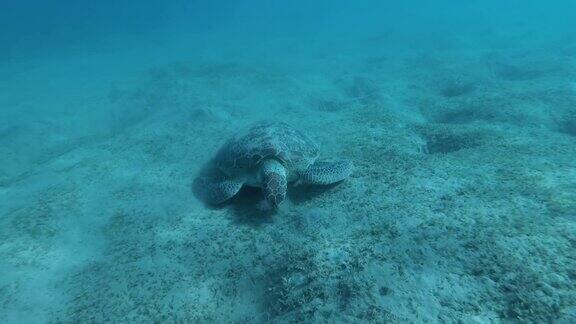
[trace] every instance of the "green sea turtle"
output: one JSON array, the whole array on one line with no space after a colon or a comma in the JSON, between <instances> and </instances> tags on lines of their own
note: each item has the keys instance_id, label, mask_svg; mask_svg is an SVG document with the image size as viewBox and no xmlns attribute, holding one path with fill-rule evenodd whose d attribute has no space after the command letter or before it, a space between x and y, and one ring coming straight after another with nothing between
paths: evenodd
<instances>
[{"instance_id":1,"label":"green sea turtle","mask_svg":"<svg viewBox=\"0 0 576 324\"><path fill-rule=\"evenodd\" d=\"M195 180L195 186L200 190L200 198L210 204L220 204L233 197L240 190L243 185L262 188L264 197L270 208L276 208L285 200L288 183L295 182L299 184L322 185L329 185L343 180L351 174L354 165L349 161L343 160L329 162L325 161L317 161L319 154L318 146L306 135L284 123L278 122L260 122L249 128L247 132L241 133L227 141L219 151L214 161L221 175L213 177L200 177Z\"/></svg>"}]
</instances>

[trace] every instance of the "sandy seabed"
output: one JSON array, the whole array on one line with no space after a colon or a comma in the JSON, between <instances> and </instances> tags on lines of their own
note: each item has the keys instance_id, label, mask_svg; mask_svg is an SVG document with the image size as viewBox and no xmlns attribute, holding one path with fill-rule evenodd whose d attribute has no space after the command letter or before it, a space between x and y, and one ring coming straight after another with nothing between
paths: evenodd
<instances>
[{"instance_id":1,"label":"sandy seabed","mask_svg":"<svg viewBox=\"0 0 576 324\"><path fill-rule=\"evenodd\" d=\"M239 54L224 48L221 57L179 49L169 56L148 49L19 62L3 66L3 89L0 125L0 322L151 322L176 321L207 322L439 322L484 323L516 320L538 322L576 322L576 43L562 42L525 47L499 43L473 48L463 40L420 51L379 45L377 39L313 48L303 44L273 44ZM240 129L260 120L284 121L308 133L322 148L322 156L349 158L357 166L351 178L335 186L290 188L289 199L274 215L263 214L257 207L261 197L258 189L245 189L225 206L207 207L192 194L191 183L224 141Z\"/></svg>"}]
</instances>

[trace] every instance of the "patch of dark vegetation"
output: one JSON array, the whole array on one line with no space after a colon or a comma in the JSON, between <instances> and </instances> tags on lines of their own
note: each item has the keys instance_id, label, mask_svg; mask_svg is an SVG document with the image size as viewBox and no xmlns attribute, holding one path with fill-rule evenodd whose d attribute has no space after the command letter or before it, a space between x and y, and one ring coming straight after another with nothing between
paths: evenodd
<instances>
[{"instance_id":1,"label":"patch of dark vegetation","mask_svg":"<svg viewBox=\"0 0 576 324\"><path fill-rule=\"evenodd\" d=\"M574 282L570 277L574 264L573 260L565 264L563 259L555 260L554 267L554 272L541 271L544 267L536 262L540 260L547 260L543 256L550 257L554 255L562 256L566 254L559 254L539 248L537 254L549 254L539 256L533 260L516 254L511 250L505 249L497 245L490 244L490 246L479 246L475 253L476 257L470 262L471 272L474 276L488 278L495 283L499 294L497 301L498 311L503 320L524 323L559 323L570 322L566 316L576 301L575 295L573 293L575 287ZM499 235L492 233L491 240ZM479 233L480 237L489 233Z\"/></svg>"},{"instance_id":2,"label":"patch of dark vegetation","mask_svg":"<svg viewBox=\"0 0 576 324\"><path fill-rule=\"evenodd\" d=\"M303 320L308 316L313 316L319 305L313 301L326 301L330 294L326 289L327 285L322 285L321 281L317 281L315 277L315 272L317 265L314 261L314 253L309 250L297 250L293 253L287 253L284 258L285 262L280 262L272 267L266 276L267 280L266 284L268 297L266 307L271 316L275 317L287 315L289 313L294 313L291 315Z\"/></svg>"},{"instance_id":3,"label":"patch of dark vegetation","mask_svg":"<svg viewBox=\"0 0 576 324\"><path fill-rule=\"evenodd\" d=\"M576 43L575 45L569 46L567 46L561 49L560 52L562 55L571 57L576 55Z\"/></svg>"},{"instance_id":4,"label":"patch of dark vegetation","mask_svg":"<svg viewBox=\"0 0 576 324\"><path fill-rule=\"evenodd\" d=\"M361 76L357 76L345 84L345 91L346 95L360 102L365 104L377 101L381 98L380 88L377 83L373 80L369 78Z\"/></svg>"},{"instance_id":5,"label":"patch of dark vegetation","mask_svg":"<svg viewBox=\"0 0 576 324\"><path fill-rule=\"evenodd\" d=\"M462 124L469 123L479 120L484 119L478 113L478 112L472 109L460 109L456 110L453 110L442 113L435 117L434 121L439 123L456 124Z\"/></svg>"},{"instance_id":6,"label":"patch of dark vegetation","mask_svg":"<svg viewBox=\"0 0 576 324\"><path fill-rule=\"evenodd\" d=\"M131 99L132 93L126 89L122 89L116 86L113 86L108 92L108 93L107 97L110 103L115 104L127 99Z\"/></svg>"},{"instance_id":7,"label":"patch of dark vegetation","mask_svg":"<svg viewBox=\"0 0 576 324\"><path fill-rule=\"evenodd\" d=\"M520 53L520 54L506 57L496 54L489 55L486 60L490 69L495 76L503 80L510 81L526 81L538 79L557 75L563 71L563 67L559 63L552 61L548 58L544 59L540 57L527 54L528 53Z\"/></svg>"},{"instance_id":8,"label":"patch of dark vegetation","mask_svg":"<svg viewBox=\"0 0 576 324\"><path fill-rule=\"evenodd\" d=\"M462 132L446 129L442 130L426 131L424 134L426 143L423 150L425 154L447 154L456 152L461 150L474 148L480 145L482 136L476 132Z\"/></svg>"},{"instance_id":9,"label":"patch of dark vegetation","mask_svg":"<svg viewBox=\"0 0 576 324\"><path fill-rule=\"evenodd\" d=\"M343 110L348 106L351 104L341 100L336 99L314 98L309 101L311 101L311 105L318 110L324 112L338 112Z\"/></svg>"},{"instance_id":10,"label":"patch of dark vegetation","mask_svg":"<svg viewBox=\"0 0 576 324\"><path fill-rule=\"evenodd\" d=\"M426 140L427 141L424 152L427 154L439 154L437 153L443 154L455 152L460 150L464 147L457 137L451 136L434 136Z\"/></svg>"},{"instance_id":11,"label":"patch of dark vegetation","mask_svg":"<svg viewBox=\"0 0 576 324\"><path fill-rule=\"evenodd\" d=\"M531 102L514 98L510 98L483 96L474 96L472 97L462 97L432 106L428 111L424 111L432 122L446 124L456 124L460 125L465 124L479 123L494 124L507 124L515 127L540 129L543 127L554 127L555 124L549 113L549 105Z\"/></svg>"},{"instance_id":12,"label":"patch of dark vegetation","mask_svg":"<svg viewBox=\"0 0 576 324\"><path fill-rule=\"evenodd\" d=\"M505 297L506 305L501 314L507 319L524 321L538 317L538 322L553 322L560 317L562 308L560 304L556 303L549 297L550 293L545 290L552 288L545 284L543 276L535 271L529 270L509 275L502 284L502 291Z\"/></svg>"},{"instance_id":13,"label":"patch of dark vegetation","mask_svg":"<svg viewBox=\"0 0 576 324\"><path fill-rule=\"evenodd\" d=\"M560 132L572 136L576 137L576 119L573 119L562 122L560 125Z\"/></svg>"},{"instance_id":14,"label":"patch of dark vegetation","mask_svg":"<svg viewBox=\"0 0 576 324\"><path fill-rule=\"evenodd\" d=\"M520 81L531 80L541 78L546 76L549 71L540 69L522 66L518 66L510 64L500 64L496 70L497 75L501 78L505 80L514 81Z\"/></svg>"},{"instance_id":15,"label":"patch of dark vegetation","mask_svg":"<svg viewBox=\"0 0 576 324\"><path fill-rule=\"evenodd\" d=\"M375 302L377 291L376 287L372 286L372 282L363 277L364 259L359 255L354 255L344 248L338 249L329 254L323 253L310 246L305 246L302 241L285 242L291 246L271 264L266 267L268 271L262 275L267 298L265 306L270 317L282 322L342 322L342 313L346 313L346 318L353 318L375 322L386 322L396 317Z\"/></svg>"},{"instance_id":16,"label":"patch of dark vegetation","mask_svg":"<svg viewBox=\"0 0 576 324\"><path fill-rule=\"evenodd\" d=\"M18 127L14 125L0 125L0 139L2 139L6 138L15 133L18 129Z\"/></svg>"},{"instance_id":17,"label":"patch of dark vegetation","mask_svg":"<svg viewBox=\"0 0 576 324\"><path fill-rule=\"evenodd\" d=\"M9 177L7 172L2 170L0 170L0 188L7 187L10 185L11 181L11 177Z\"/></svg>"},{"instance_id":18,"label":"patch of dark vegetation","mask_svg":"<svg viewBox=\"0 0 576 324\"><path fill-rule=\"evenodd\" d=\"M441 86L440 93L443 96L448 98L464 96L472 92L476 89L476 85L473 81L457 79L453 79L448 81Z\"/></svg>"},{"instance_id":19,"label":"patch of dark vegetation","mask_svg":"<svg viewBox=\"0 0 576 324\"><path fill-rule=\"evenodd\" d=\"M12 230L7 234L24 238L28 238L33 241L50 240L59 234L60 230L58 223L61 219L63 214L63 209L68 211L75 210L78 206L78 193L72 188L50 188L36 197L31 198L29 205L23 208L15 210L7 215L5 221L11 224L0 224L5 228L9 228ZM0 239L7 239L0 235Z\"/></svg>"}]
</instances>

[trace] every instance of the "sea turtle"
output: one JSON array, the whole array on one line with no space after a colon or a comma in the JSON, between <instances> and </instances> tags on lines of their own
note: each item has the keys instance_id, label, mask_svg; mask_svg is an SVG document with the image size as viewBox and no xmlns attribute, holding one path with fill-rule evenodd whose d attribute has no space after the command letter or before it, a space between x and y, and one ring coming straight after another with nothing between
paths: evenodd
<instances>
[{"instance_id":1,"label":"sea turtle","mask_svg":"<svg viewBox=\"0 0 576 324\"><path fill-rule=\"evenodd\" d=\"M214 162L221 175L214 177L198 177L194 183L200 192L200 198L210 204L220 204L231 198L245 185L253 187L261 187L266 203L272 208L276 208L285 200L288 183L295 182L299 184L322 185L329 185L343 180L351 174L354 165L348 160L330 161L317 161L319 154L318 146L306 135L285 123L279 122L260 122L249 128L247 132L241 133L227 141L218 152Z\"/></svg>"}]
</instances>

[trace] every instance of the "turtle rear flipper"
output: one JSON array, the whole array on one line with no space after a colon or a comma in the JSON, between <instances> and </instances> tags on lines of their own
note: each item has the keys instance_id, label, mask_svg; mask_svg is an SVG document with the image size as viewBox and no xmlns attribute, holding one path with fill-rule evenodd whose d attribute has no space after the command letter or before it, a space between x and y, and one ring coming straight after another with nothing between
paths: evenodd
<instances>
[{"instance_id":1,"label":"turtle rear flipper","mask_svg":"<svg viewBox=\"0 0 576 324\"><path fill-rule=\"evenodd\" d=\"M226 179L218 179L206 177L200 177L195 179L194 184L194 190L203 202L213 205L221 204L236 195L243 185L242 181Z\"/></svg>"},{"instance_id":2,"label":"turtle rear flipper","mask_svg":"<svg viewBox=\"0 0 576 324\"><path fill-rule=\"evenodd\" d=\"M299 176L299 184L326 185L336 183L345 179L352 173L353 167L352 162L345 160L332 162L326 162L318 161L313 164Z\"/></svg>"}]
</instances>

